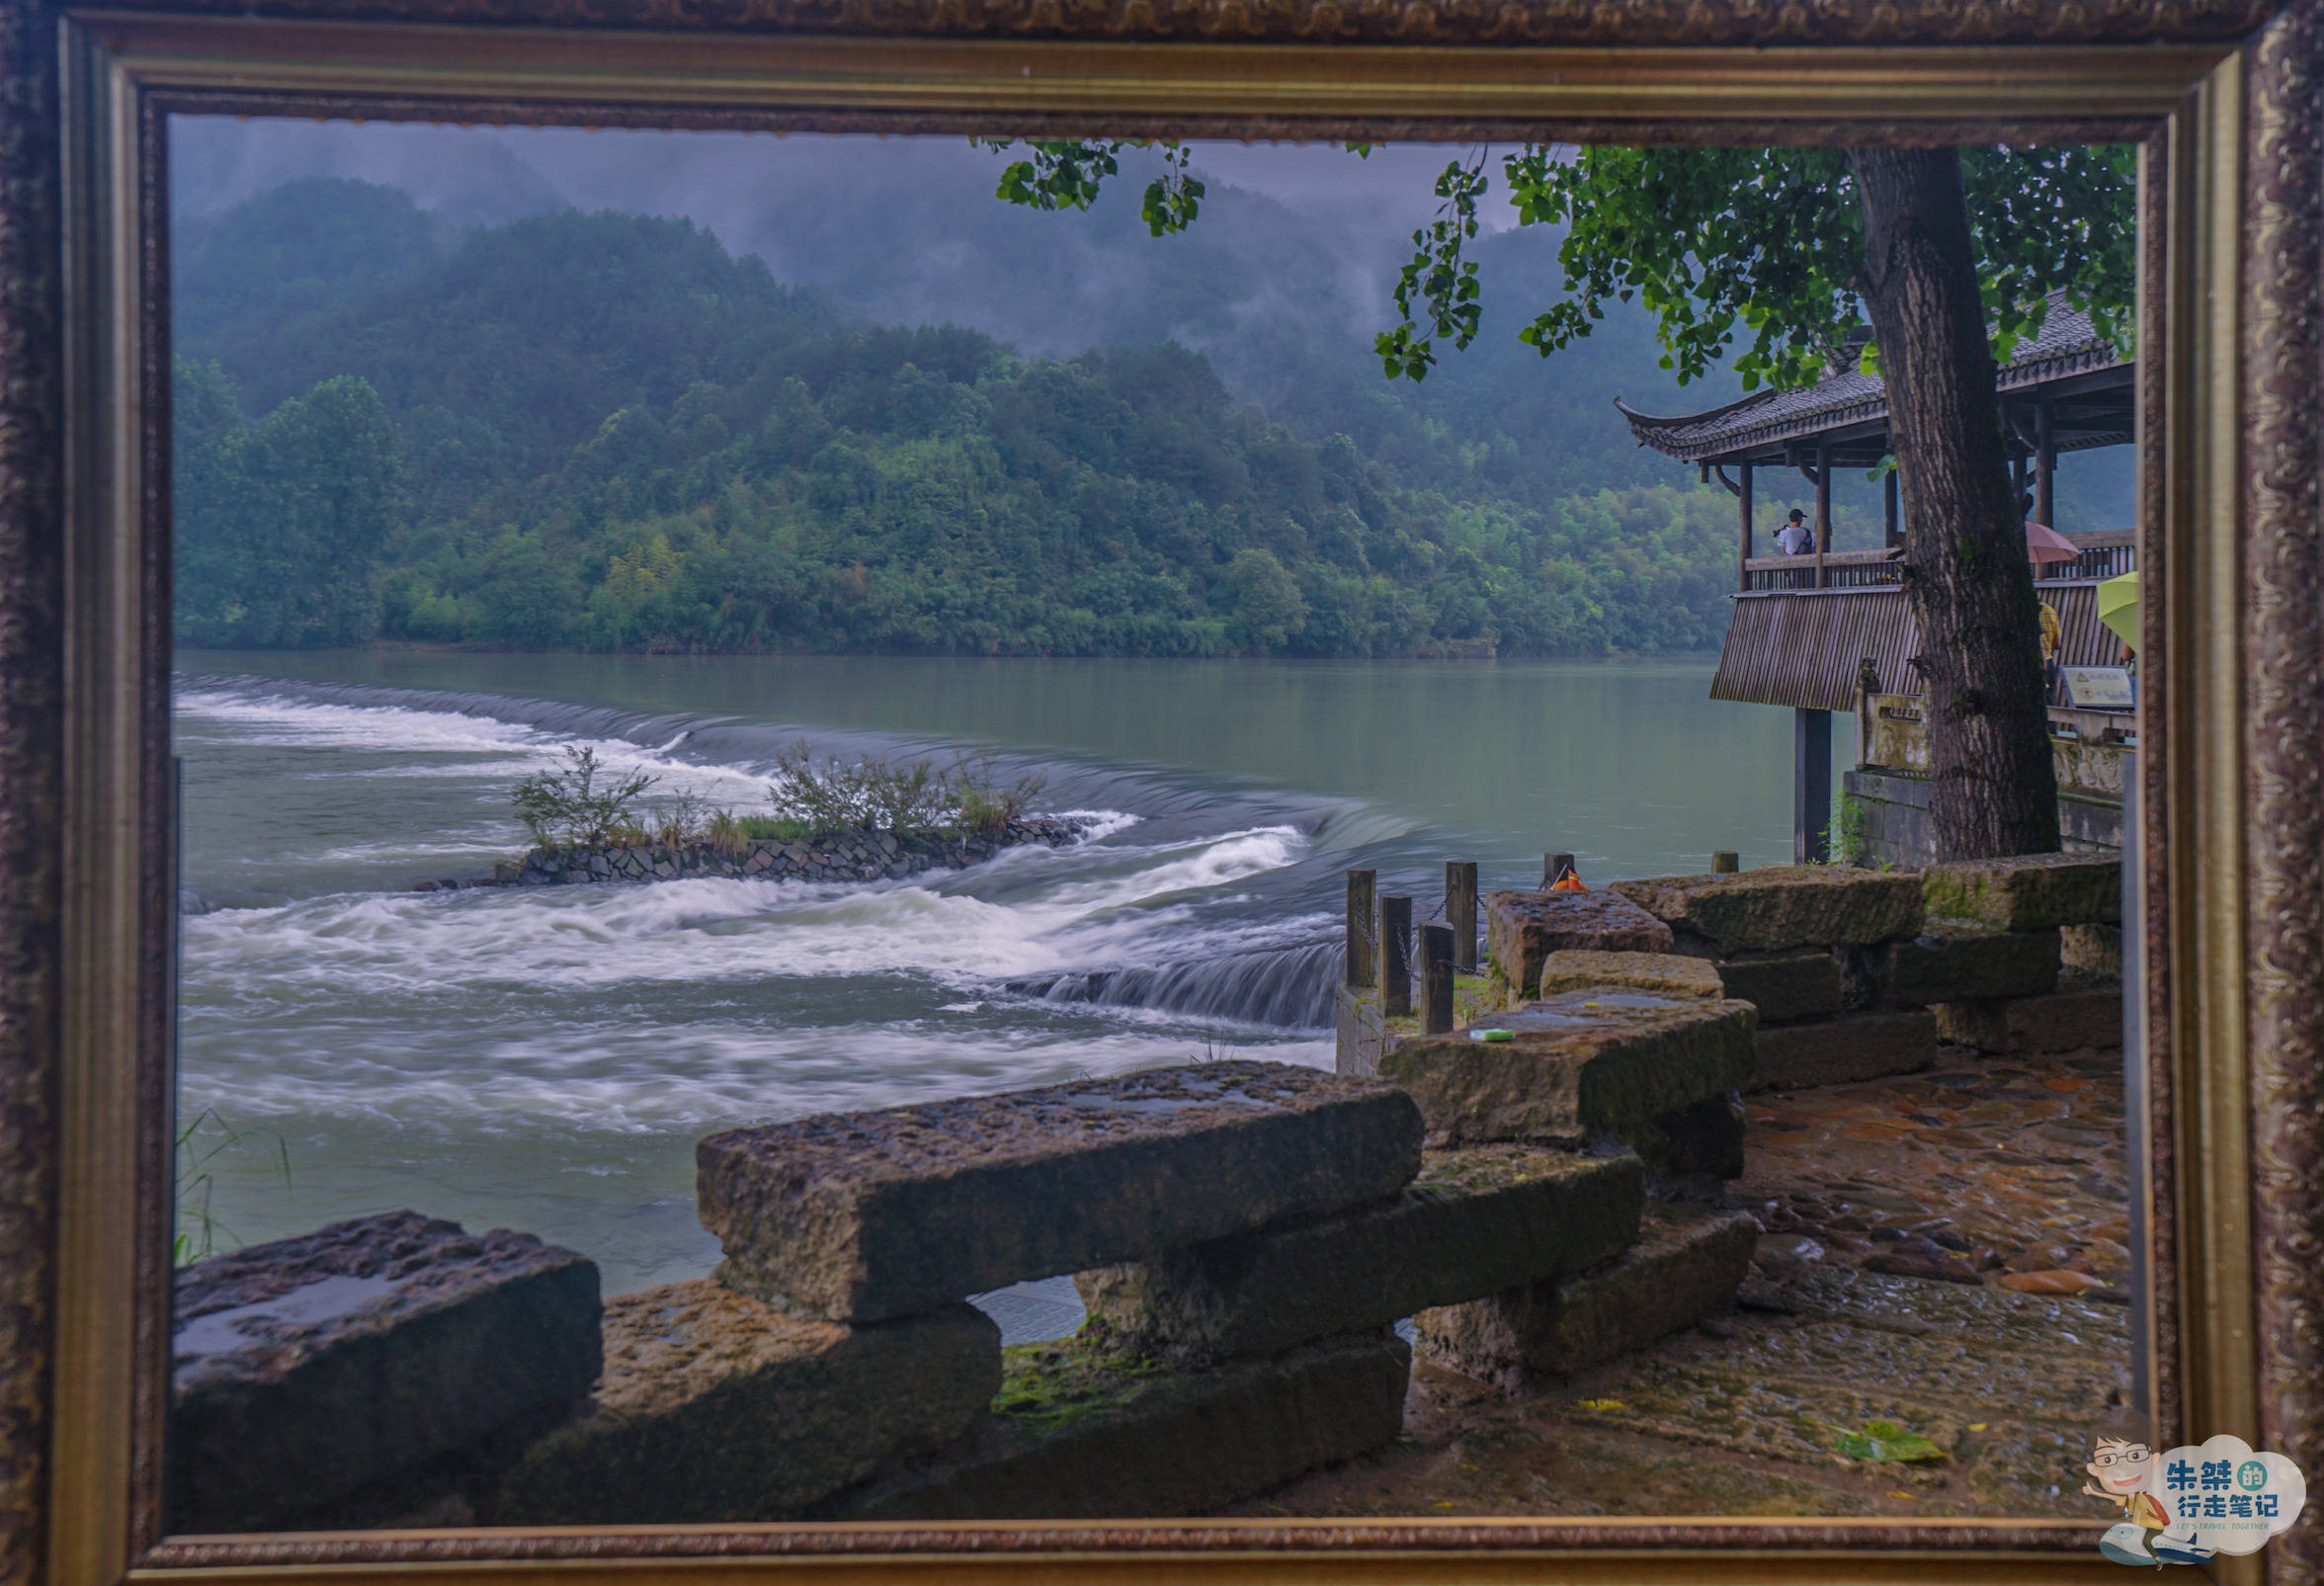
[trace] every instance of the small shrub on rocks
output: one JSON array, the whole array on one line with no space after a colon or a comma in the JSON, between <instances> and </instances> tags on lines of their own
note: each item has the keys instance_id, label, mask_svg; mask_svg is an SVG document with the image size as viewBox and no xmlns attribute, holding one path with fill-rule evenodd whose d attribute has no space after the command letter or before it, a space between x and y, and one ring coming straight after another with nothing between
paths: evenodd
<instances>
[{"instance_id":1,"label":"small shrub on rocks","mask_svg":"<svg viewBox=\"0 0 2324 1586\"><path fill-rule=\"evenodd\" d=\"M1007 786L996 780L991 757L963 758L943 772L927 759L895 764L869 757L851 763L833 756L817 762L802 741L777 762L770 797L778 824L796 829L764 833L770 836L817 835L846 831L916 831L955 829L991 836L1022 815L1043 785L1041 778L1029 776Z\"/></svg>"},{"instance_id":2,"label":"small shrub on rocks","mask_svg":"<svg viewBox=\"0 0 2324 1586\"><path fill-rule=\"evenodd\" d=\"M543 773L521 781L512 792L517 816L540 847L596 848L647 840L634 806L657 779L641 774L617 779L598 761L593 747L566 747L567 765L563 770Z\"/></svg>"}]
</instances>

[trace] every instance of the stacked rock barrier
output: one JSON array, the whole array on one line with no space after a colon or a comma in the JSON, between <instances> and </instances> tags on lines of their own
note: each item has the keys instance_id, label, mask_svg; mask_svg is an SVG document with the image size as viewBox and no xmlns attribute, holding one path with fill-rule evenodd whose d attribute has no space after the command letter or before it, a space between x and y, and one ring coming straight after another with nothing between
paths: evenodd
<instances>
[{"instance_id":1,"label":"stacked rock barrier","mask_svg":"<svg viewBox=\"0 0 2324 1586\"><path fill-rule=\"evenodd\" d=\"M2121 1043L2119 860L2061 854L1930 867L1924 872L1884 872L1813 866L1615 882L1612 887L1672 928L1676 951L1709 960L1727 996L1753 1003L1760 1013L1754 1089L1784 1089L1862 1081L1924 1070L1966 1050L2000 1053L2117 1046Z\"/></svg>"},{"instance_id":2,"label":"stacked rock barrier","mask_svg":"<svg viewBox=\"0 0 2324 1586\"><path fill-rule=\"evenodd\" d=\"M712 877L853 882L898 879L933 869L958 869L989 861L1007 848L1025 846L1067 847L1083 839L1092 822L1088 817L1048 816L1014 818L993 835L952 830L918 832L872 831L843 832L790 840L753 839L728 850L704 841L596 848L537 848L521 859L501 863L489 876L420 881L415 891L460 890L468 887L636 882Z\"/></svg>"},{"instance_id":3,"label":"stacked rock barrier","mask_svg":"<svg viewBox=\"0 0 2324 1586\"><path fill-rule=\"evenodd\" d=\"M1378 1204L1397 1195L1419 1170L1421 1119L1396 1088L1268 1063L1220 1062L1065 1086L723 1131L698 1146L700 1213L726 1253L717 1277L623 1297L608 1307L606 1375L590 1413L540 1443L504 1484L494 1513L504 1523L1163 1515L1211 1509L1387 1442L1399 1431L1410 1356L1388 1317L1323 1328L1275 1327L1257 1352L1164 1356L1098 1326L1071 1340L1009 1349L967 1296L1023 1281L1131 1262Z\"/></svg>"}]
</instances>

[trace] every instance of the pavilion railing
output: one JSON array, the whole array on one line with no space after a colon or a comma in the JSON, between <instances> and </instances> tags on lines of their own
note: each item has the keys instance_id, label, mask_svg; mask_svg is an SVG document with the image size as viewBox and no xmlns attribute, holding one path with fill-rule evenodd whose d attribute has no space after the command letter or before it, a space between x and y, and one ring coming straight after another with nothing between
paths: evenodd
<instances>
[{"instance_id":1,"label":"pavilion railing","mask_svg":"<svg viewBox=\"0 0 2324 1586\"><path fill-rule=\"evenodd\" d=\"M1780 555L1749 558L1742 563L1741 588L1747 593L1801 590L1892 587L1900 581L1901 549L1828 551L1822 555ZM2041 564L2035 575L2041 581L2106 579L2134 570L2136 563L2135 532L2127 530L2067 535L2082 550L2073 561Z\"/></svg>"}]
</instances>

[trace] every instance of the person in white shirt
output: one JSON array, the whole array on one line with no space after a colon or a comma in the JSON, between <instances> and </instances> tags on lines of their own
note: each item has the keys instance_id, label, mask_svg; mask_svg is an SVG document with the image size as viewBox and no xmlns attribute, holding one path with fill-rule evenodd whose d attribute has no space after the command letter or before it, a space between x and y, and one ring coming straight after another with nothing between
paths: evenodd
<instances>
[{"instance_id":1,"label":"person in white shirt","mask_svg":"<svg viewBox=\"0 0 2324 1586\"><path fill-rule=\"evenodd\" d=\"M1778 547L1784 555L1798 555L1812 553L1815 547L1815 534L1804 520L1804 513L1799 509L1792 509L1785 524L1776 535Z\"/></svg>"}]
</instances>

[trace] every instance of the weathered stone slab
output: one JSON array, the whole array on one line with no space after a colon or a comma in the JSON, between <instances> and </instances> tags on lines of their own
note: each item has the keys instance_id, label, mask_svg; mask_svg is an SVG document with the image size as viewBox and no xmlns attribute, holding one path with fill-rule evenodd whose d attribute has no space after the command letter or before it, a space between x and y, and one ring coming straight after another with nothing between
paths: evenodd
<instances>
[{"instance_id":1,"label":"weathered stone slab","mask_svg":"<svg viewBox=\"0 0 2324 1586\"><path fill-rule=\"evenodd\" d=\"M2060 963L2060 939L2058 931L1996 931L1943 922L1915 939L1890 943L1876 950L1872 969L1884 998L1892 1004L1914 1007L1977 998L2044 995L2056 987Z\"/></svg>"},{"instance_id":2,"label":"weathered stone slab","mask_svg":"<svg viewBox=\"0 0 2324 1586\"><path fill-rule=\"evenodd\" d=\"M2121 979L2123 970L2123 929L2117 924L2081 924L2061 928L2061 960L2064 966L2103 979Z\"/></svg>"},{"instance_id":3,"label":"weathered stone slab","mask_svg":"<svg viewBox=\"0 0 2324 1586\"><path fill-rule=\"evenodd\" d=\"M1702 959L1683 955L1618 951L1561 950L1547 955L1537 976L1537 995L1546 996L1603 986L1643 990L1674 997L1717 998L1724 994L1719 970Z\"/></svg>"},{"instance_id":4,"label":"weathered stone slab","mask_svg":"<svg viewBox=\"0 0 2324 1586\"><path fill-rule=\"evenodd\" d=\"M1741 1177L1745 1166L1746 1114L1739 1097L1730 1093L1656 1117L1625 1138L1657 1179L1708 1177L1723 1181Z\"/></svg>"},{"instance_id":5,"label":"weathered stone slab","mask_svg":"<svg viewBox=\"0 0 2324 1586\"><path fill-rule=\"evenodd\" d=\"M1741 955L1716 960L1716 971L1728 997L1752 1003L1758 1010L1761 1025L1828 1016L1841 1010L1845 980L1839 959L1829 950L1811 949L1790 952Z\"/></svg>"},{"instance_id":6,"label":"weathered stone slab","mask_svg":"<svg viewBox=\"0 0 2324 1586\"><path fill-rule=\"evenodd\" d=\"M1673 944L1669 928L1613 889L1590 892L1494 891L1487 897L1488 943L1493 963L1516 997L1538 996L1541 968L1549 954L1562 951L1668 954Z\"/></svg>"},{"instance_id":7,"label":"weathered stone slab","mask_svg":"<svg viewBox=\"0 0 2324 1586\"><path fill-rule=\"evenodd\" d=\"M1920 1071L1936 1063L1944 1053L1936 1015L1926 1010L1844 1014L1826 1021L1759 1031L1755 1077L1747 1088L1754 1091L1849 1083Z\"/></svg>"},{"instance_id":8,"label":"weathered stone slab","mask_svg":"<svg viewBox=\"0 0 2324 1586\"><path fill-rule=\"evenodd\" d=\"M722 1241L727 1283L782 1306L854 1322L912 1314L1012 1283L1088 1269L1252 1228L1282 1217L1336 1210L1393 1194L1418 1172L1422 1119L1396 1086L1283 1064L1228 1061L877 1112L822 1116L711 1135L697 1146L701 1221Z\"/></svg>"},{"instance_id":9,"label":"weathered stone slab","mask_svg":"<svg viewBox=\"0 0 2324 1586\"><path fill-rule=\"evenodd\" d=\"M1665 1335L1691 1326L1728 1303L1747 1273L1759 1229L1749 1214L1665 1203L1650 1205L1646 1229L1633 1248L1600 1272L1517 1289L1486 1299L1421 1312L1413 1319L1423 1359L1517 1391L1544 1377L1564 1377L1645 1347Z\"/></svg>"},{"instance_id":10,"label":"weathered stone slab","mask_svg":"<svg viewBox=\"0 0 2324 1586\"><path fill-rule=\"evenodd\" d=\"M1515 1040L1489 1043L1466 1032L1408 1041L1383 1057L1380 1072L1413 1094L1427 1122L1427 1144L1434 1149L1498 1141L1527 1141L1574 1146L1600 1130L1620 1138L1657 1117L1741 1088L1750 1076L1755 1013L1745 1004L1619 990L1562 993L1495 1017L1495 1024L1515 1031Z\"/></svg>"},{"instance_id":11,"label":"weathered stone slab","mask_svg":"<svg viewBox=\"0 0 2324 1586\"><path fill-rule=\"evenodd\" d=\"M1734 874L1664 877L1614 882L1612 887L1671 926L1678 937L1700 939L1720 956L1812 947L1860 946L1919 934L1923 921L1922 889L1917 876L1833 866L1781 866Z\"/></svg>"},{"instance_id":12,"label":"weathered stone slab","mask_svg":"<svg viewBox=\"0 0 2324 1586\"><path fill-rule=\"evenodd\" d=\"M1942 1004L1933 1009L1944 1039L1996 1054L2033 1053L2120 1047L2123 1039L2122 992L2118 983L2081 982L2042 997Z\"/></svg>"},{"instance_id":13,"label":"weathered stone slab","mask_svg":"<svg viewBox=\"0 0 2324 1586\"><path fill-rule=\"evenodd\" d=\"M356 1493L386 1500L433 1461L514 1430L540 1431L576 1410L600 1366L599 1286L596 1266L575 1253L506 1229L468 1235L456 1224L397 1210L195 1263L176 1274L170 1419L165 1442L170 1530L197 1532L257 1531L297 1523Z\"/></svg>"},{"instance_id":14,"label":"weathered stone slab","mask_svg":"<svg viewBox=\"0 0 2324 1586\"><path fill-rule=\"evenodd\" d=\"M2120 919L2121 873L2119 860L2073 854L2052 854L1932 865L1920 874L1929 917L1938 919L1966 920L2005 930L2040 930L2075 924L2116 923Z\"/></svg>"},{"instance_id":15,"label":"weathered stone slab","mask_svg":"<svg viewBox=\"0 0 2324 1586\"><path fill-rule=\"evenodd\" d=\"M1195 1347L1220 1357L1269 1354L1314 1338L1383 1327L1426 1306L1453 1303L1596 1264L1625 1249L1635 1237L1644 1201L1643 1166L1635 1155L1586 1156L1523 1145L1492 1145L1426 1155L1419 1178L1390 1201L1326 1217L1305 1219L1164 1253L1154 1259L1078 1274L1074 1283L1091 1316L1121 1340Z\"/></svg>"},{"instance_id":16,"label":"weathered stone slab","mask_svg":"<svg viewBox=\"0 0 2324 1586\"><path fill-rule=\"evenodd\" d=\"M1178 1516L1208 1512L1391 1442L1401 1430L1411 1352L1391 1330L1306 1344L1285 1354L1193 1373L1078 1339L1011 1348L993 1415L965 1445L834 1499L817 1517L844 1520L1061 1519Z\"/></svg>"},{"instance_id":17,"label":"weathered stone slab","mask_svg":"<svg viewBox=\"0 0 2324 1586\"><path fill-rule=\"evenodd\" d=\"M986 1314L962 1302L919 1317L862 1327L789 1316L710 1280L696 1280L615 1298L605 1307L605 1368L590 1414L541 1439L504 1481L491 1518L501 1525L707 1523L781 1520L891 1463L941 1449L967 1433L984 1417L1002 1377L1000 1330Z\"/></svg>"}]
</instances>

